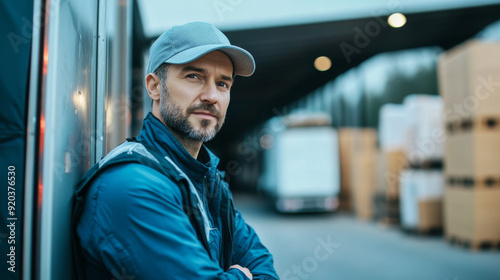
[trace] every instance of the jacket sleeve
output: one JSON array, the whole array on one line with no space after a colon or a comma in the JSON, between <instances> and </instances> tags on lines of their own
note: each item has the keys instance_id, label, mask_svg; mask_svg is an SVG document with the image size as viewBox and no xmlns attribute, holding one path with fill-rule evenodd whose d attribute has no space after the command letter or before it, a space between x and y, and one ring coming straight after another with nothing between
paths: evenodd
<instances>
[{"instance_id":1,"label":"jacket sleeve","mask_svg":"<svg viewBox=\"0 0 500 280\"><path fill-rule=\"evenodd\" d=\"M93 183L86 197L85 206L77 228L83 251L88 260L116 278L125 276L137 279L236 279L245 280L249 279L240 270L234 269L223 271L211 258L197 238L187 216L182 208L182 198L177 186L167 178L153 169L137 164L129 164L125 166L114 167L103 174Z\"/></svg>"},{"instance_id":2,"label":"jacket sleeve","mask_svg":"<svg viewBox=\"0 0 500 280\"><path fill-rule=\"evenodd\" d=\"M254 229L245 222L241 214L235 209L236 214L235 217L235 228L233 254L233 263L246 267L251 271L254 280L264 280L279 279L273 265L273 260L272 256L265 246L261 242Z\"/></svg>"}]
</instances>

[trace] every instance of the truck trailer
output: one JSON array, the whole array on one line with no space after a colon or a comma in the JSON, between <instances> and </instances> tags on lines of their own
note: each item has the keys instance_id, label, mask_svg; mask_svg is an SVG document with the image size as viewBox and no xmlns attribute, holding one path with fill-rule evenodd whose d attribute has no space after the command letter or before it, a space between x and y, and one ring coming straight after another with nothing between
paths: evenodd
<instances>
[{"instance_id":1,"label":"truck trailer","mask_svg":"<svg viewBox=\"0 0 500 280\"><path fill-rule=\"evenodd\" d=\"M306 126L283 126L282 128L274 129L272 134L268 135L272 144L267 146L263 154L263 170L259 185L260 191L271 198L276 209L280 212L291 212L332 211L338 208L338 197L340 190L340 174L337 130L328 125L316 126Z\"/></svg>"}]
</instances>

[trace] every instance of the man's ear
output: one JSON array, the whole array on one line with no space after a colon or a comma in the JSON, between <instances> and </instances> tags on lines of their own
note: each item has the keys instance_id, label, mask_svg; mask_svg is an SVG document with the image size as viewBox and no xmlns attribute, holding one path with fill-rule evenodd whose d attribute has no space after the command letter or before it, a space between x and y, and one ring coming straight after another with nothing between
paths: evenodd
<instances>
[{"instance_id":1,"label":"man's ear","mask_svg":"<svg viewBox=\"0 0 500 280\"><path fill-rule=\"evenodd\" d=\"M149 73L146 77L146 86L148 93L148 94L153 101L159 101L161 93L161 81L159 77L153 73Z\"/></svg>"}]
</instances>

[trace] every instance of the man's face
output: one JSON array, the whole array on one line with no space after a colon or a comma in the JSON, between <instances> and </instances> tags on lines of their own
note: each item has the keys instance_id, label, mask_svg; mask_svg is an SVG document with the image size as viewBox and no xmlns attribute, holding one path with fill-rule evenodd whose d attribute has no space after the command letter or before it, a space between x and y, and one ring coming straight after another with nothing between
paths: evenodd
<instances>
[{"instance_id":1,"label":"man's face","mask_svg":"<svg viewBox=\"0 0 500 280\"><path fill-rule=\"evenodd\" d=\"M232 75L233 71L233 66L231 61L227 55L219 51L213 51L190 63L177 65L173 64L169 66L167 76L166 83L163 82L160 99L160 113L163 120L166 125L177 134L182 137L205 142L213 139L224 123L226 112L230 99L230 91L233 81Z\"/></svg>"}]
</instances>

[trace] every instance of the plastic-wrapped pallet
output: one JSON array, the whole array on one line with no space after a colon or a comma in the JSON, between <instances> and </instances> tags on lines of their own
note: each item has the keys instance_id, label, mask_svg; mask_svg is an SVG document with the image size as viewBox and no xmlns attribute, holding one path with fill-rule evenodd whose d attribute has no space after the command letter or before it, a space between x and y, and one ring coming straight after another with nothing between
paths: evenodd
<instances>
[{"instance_id":1,"label":"plastic-wrapped pallet","mask_svg":"<svg viewBox=\"0 0 500 280\"><path fill-rule=\"evenodd\" d=\"M416 229L421 231L425 231L442 227L442 200L444 192L444 177L442 171L438 170L415 170L409 169L401 172L400 179L400 205L401 225L407 229Z\"/></svg>"},{"instance_id":2,"label":"plastic-wrapped pallet","mask_svg":"<svg viewBox=\"0 0 500 280\"><path fill-rule=\"evenodd\" d=\"M403 103L405 107L405 116L404 149L406 157L410 163L418 166L427 162L434 161L442 161L443 154L444 128L442 114L442 101L440 96L427 95L421 94L414 94L406 97Z\"/></svg>"},{"instance_id":3,"label":"plastic-wrapped pallet","mask_svg":"<svg viewBox=\"0 0 500 280\"><path fill-rule=\"evenodd\" d=\"M379 114L379 145L381 150L385 152L387 151L400 150L403 148L403 144L406 121L405 120L405 116L406 114L404 105L398 104L384 104L381 108Z\"/></svg>"}]
</instances>

